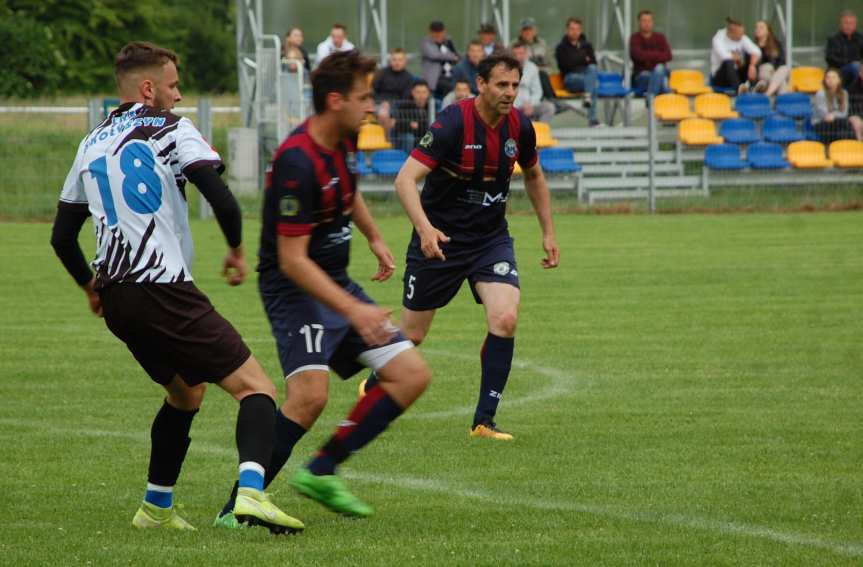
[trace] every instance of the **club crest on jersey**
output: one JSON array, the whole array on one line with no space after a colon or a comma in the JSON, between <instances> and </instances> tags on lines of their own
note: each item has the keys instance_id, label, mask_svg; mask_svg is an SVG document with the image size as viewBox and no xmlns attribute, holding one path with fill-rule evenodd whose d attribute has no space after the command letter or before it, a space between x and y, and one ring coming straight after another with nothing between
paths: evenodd
<instances>
[{"instance_id":1,"label":"club crest on jersey","mask_svg":"<svg viewBox=\"0 0 863 567\"><path fill-rule=\"evenodd\" d=\"M425 148L429 148L433 142L433 135L431 131L428 131L421 139L418 145Z\"/></svg>"},{"instance_id":2,"label":"club crest on jersey","mask_svg":"<svg viewBox=\"0 0 863 567\"><path fill-rule=\"evenodd\" d=\"M504 146L504 151L506 155L510 158L514 158L517 153L517 145L514 139L508 138Z\"/></svg>"},{"instance_id":3,"label":"club crest on jersey","mask_svg":"<svg viewBox=\"0 0 863 567\"><path fill-rule=\"evenodd\" d=\"M493 265L493 270L496 275L502 276L506 276L510 271L510 267L509 262L503 261L497 263Z\"/></svg>"},{"instance_id":4,"label":"club crest on jersey","mask_svg":"<svg viewBox=\"0 0 863 567\"><path fill-rule=\"evenodd\" d=\"M296 216L299 210L299 201L297 197L293 196L284 196L280 201L280 212L282 216Z\"/></svg>"}]
</instances>

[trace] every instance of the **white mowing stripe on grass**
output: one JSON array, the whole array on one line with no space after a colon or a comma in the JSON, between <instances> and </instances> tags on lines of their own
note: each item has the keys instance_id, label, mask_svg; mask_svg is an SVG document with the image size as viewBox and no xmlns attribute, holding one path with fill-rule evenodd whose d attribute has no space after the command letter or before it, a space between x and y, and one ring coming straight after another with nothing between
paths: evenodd
<instances>
[{"instance_id":1,"label":"white mowing stripe on grass","mask_svg":"<svg viewBox=\"0 0 863 567\"><path fill-rule=\"evenodd\" d=\"M765 526L740 522L718 520L684 514L626 510L604 505L516 496L465 488L432 480L401 475L385 475L366 473L344 469L342 475L356 481L384 485L403 489L458 496L462 499L475 500L501 505L552 511L580 513L640 523L660 524L737 536L767 540L787 545L815 548L850 557L863 557L863 543L834 541L807 534L783 531ZM46 426L43 421L35 421L0 418L0 425L26 427L54 436L78 435L87 437L127 439L145 444L149 442L149 437L143 432L128 432L94 429L75 429ZM200 442L192 443L191 450L214 455L228 457L236 457L236 451L232 448Z\"/></svg>"}]
</instances>

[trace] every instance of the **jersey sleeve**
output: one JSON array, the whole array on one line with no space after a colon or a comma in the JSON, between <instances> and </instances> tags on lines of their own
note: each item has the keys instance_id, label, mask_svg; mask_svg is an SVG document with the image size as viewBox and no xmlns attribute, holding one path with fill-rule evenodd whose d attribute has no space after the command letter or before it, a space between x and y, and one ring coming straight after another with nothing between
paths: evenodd
<instances>
[{"instance_id":1,"label":"jersey sleeve","mask_svg":"<svg viewBox=\"0 0 863 567\"><path fill-rule=\"evenodd\" d=\"M203 137L191 121L186 118L181 118L178 125L175 136L176 146L175 150L179 168L185 174L200 167L209 166L216 168L220 173L225 169L220 156Z\"/></svg>"},{"instance_id":2,"label":"jersey sleeve","mask_svg":"<svg viewBox=\"0 0 863 567\"><path fill-rule=\"evenodd\" d=\"M536 146L536 135L531 121L522 115L521 118L521 124L519 140L519 152L517 160L520 166L524 169L531 169L537 162L538 156Z\"/></svg>"},{"instance_id":3,"label":"jersey sleeve","mask_svg":"<svg viewBox=\"0 0 863 567\"><path fill-rule=\"evenodd\" d=\"M310 166L302 163L300 159L295 152L288 151L282 154L275 160L271 174L271 190L275 192L276 220L276 227L278 235L287 236L302 236L311 234L316 225L315 218L316 196L318 189L311 174Z\"/></svg>"},{"instance_id":4,"label":"jersey sleeve","mask_svg":"<svg viewBox=\"0 0 863 567\"><path fill-rule=\"evenodd\" d=\"M63 202L75 204L87 204L88 202L81 176L84 148L87 139L86 136L79 146L74 162L65 179L59 200Z\"/></svg>"},{"instance_id":5,"label":"jersey sleeve","mask_svg":"<svg viewBox=\"0 0 863 567\"><path fill-rule=\"evenodd\" d=\"M461 111L458 105L451 105L439 114L437 119L419 141L410 156L431 169L436 168L438 164L458 143L461 138L459 120Z\"/></svg>"}]
</instances>

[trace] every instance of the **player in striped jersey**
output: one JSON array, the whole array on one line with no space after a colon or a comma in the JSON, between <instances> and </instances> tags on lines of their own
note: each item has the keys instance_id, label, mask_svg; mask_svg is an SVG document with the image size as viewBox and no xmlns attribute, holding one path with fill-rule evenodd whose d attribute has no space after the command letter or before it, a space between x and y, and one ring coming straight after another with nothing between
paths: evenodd
<instances>
[{"instance_id":1,"label":"player in striped jersey","mask_svg":"<svg viewBox=\"0 0 863 567\"><path fill-rule=\"evenodd\" d=\"M242 245L241 215L238 204L218 174L223 170L221 159L188 120L170 112L180 99L177 57L172 51L144 42L126 44L117 57L114 68L122 104L82 141L60 196L51 242L66 269L84 291L93 314L104 318L107 326L124 343L151 378L165 388L167 396L152 425L148 481L144 501L131 522L137 528L195 529L174 510L173 490L191 440L188 436L193 419L201 404L207 382L216 383L240 403L236 432L240 461L240 488L235 513L240 521L261 525L276 533L301 531L304 524L280 511L262 490L265 471L273 446L275 415L275 388L236 331L193 284L191 269L193 251L185 193L186 179L192 181L212 206L229 246L223 267L229 285L240 285L248 273ZM97 240L94 277L77 242L78 234L88 216L92 216Z\"/></svg>"},{"instance_id":2,"label":"player in striped jersey","mask_svg":"<svg viewBox=\"0 0 863 567\"><path fill-rule=\"evenodd\" d=\"M494 54L480 62L477 81L479 95L445 108L423 137L395 179L396 191L415 228L407 252L401 329L417 345L425 339L437 309L449 303L467 279L476 301L485 307L488 330L481 352L481 390L469 436L511 441L513 436L498 429L493 420L511 369L520 294L518 273L505 215L510 181L516 161L524 171L525 186L540 223L545 258L540 262L544 268L555 268L560 260L555 237L548 190L537 156L534 128L529 120L513 106L521 76L520 64L510 54ZM361 395L377 382L374 374L362 385ZM417 184L425 178L425 184L420 196Z\"/></svg>"}]
</instances>

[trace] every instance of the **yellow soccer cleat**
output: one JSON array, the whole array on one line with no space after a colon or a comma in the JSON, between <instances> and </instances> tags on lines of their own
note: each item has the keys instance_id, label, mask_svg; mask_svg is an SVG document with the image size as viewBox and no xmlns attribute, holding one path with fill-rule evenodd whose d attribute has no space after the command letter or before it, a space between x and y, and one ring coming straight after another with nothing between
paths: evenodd
<instances>
[{"instance_id":1,"label":"yellow soccer cleat","mask_svg":"<svg viewBox=\"0 0 863 567\"><path fill-rule=\"evenodd\" d=\"M486 438L501 441L513 441L514 439L513 435L499 430L493 422L489 422L487 423L479 423L472 428L469 433L469 437L474 438Z\"/></svg>"},{"instance_id":2,"label":"yellow soccer cleat","mask_svg":"<svg viewBox=\"0 0 863 567\"><path fill-rule=\"evenodd\" d=\"M366 395L365 388L368 379L364 379L360 381L358 388L358 401L362 400L365 396Z\"/></svg>"},{"instance_id":3,"label":"yellow soccer cleat","mask_svg":"<svg viewBox=\"0 0 863 567\"><path fill-rule=\"evenodd\" d=\"M255 525L264 527L274 534L291 533L296 533L304 530L304 525L301 521L286 514L270 501L269 496L262 491L241 486L238 491L233 513L237 521L242 524Z\"/></svg>"},{"instance_id":4,"label":"yellow soccer cleat","mask_svg":"<svg viewBox=\"0 0 863 567\"><path fill-rule=\"evenodd\" d=\"M161 508L147 502L143 502L141 506L137 511L132 521L132 526L139 529L152 528L164 528L184 530L197 530L192 525L185 520L179 515L174 507L168 508Z\"/></svg>"}]
</instances>

